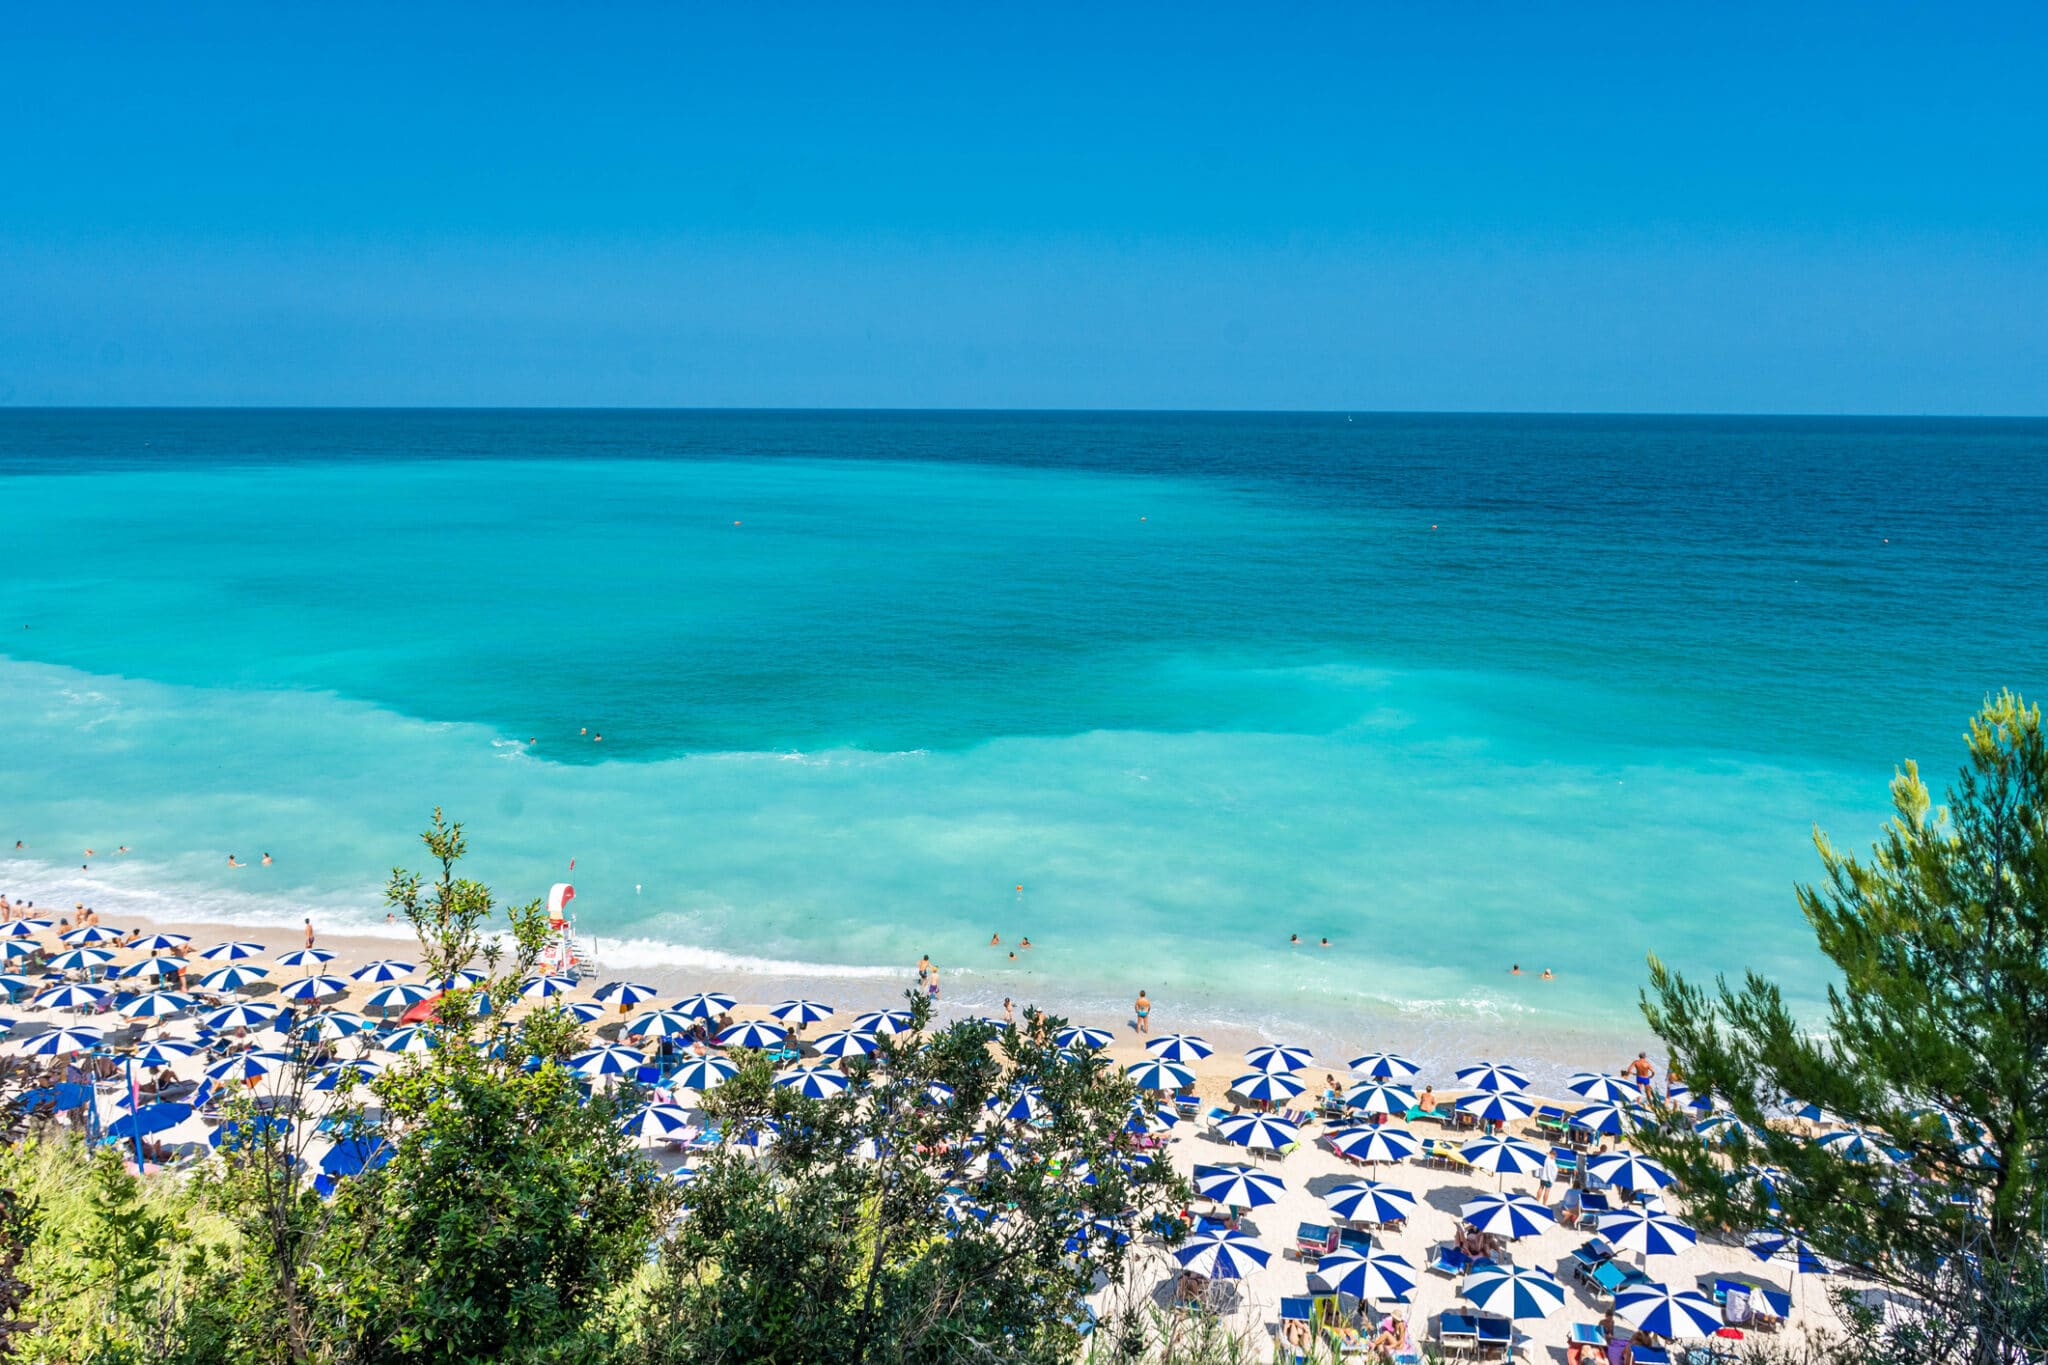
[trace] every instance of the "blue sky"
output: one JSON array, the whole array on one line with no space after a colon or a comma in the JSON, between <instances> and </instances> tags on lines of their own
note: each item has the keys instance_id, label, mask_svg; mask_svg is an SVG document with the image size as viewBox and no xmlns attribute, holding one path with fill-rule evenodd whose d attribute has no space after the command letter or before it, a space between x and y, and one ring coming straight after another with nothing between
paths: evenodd
<instances>
[{"instance_id":1,"label":"blue sky","mask_svg":"<svg viewBox=\"0 0 2048 1365\"><path fill-rule=\"evenodd\" d=\"M0 39L0 402L1009 406L2048 413L2048 6L931 6L114 6L17 7Z\"/></svg>"}]
</instances>

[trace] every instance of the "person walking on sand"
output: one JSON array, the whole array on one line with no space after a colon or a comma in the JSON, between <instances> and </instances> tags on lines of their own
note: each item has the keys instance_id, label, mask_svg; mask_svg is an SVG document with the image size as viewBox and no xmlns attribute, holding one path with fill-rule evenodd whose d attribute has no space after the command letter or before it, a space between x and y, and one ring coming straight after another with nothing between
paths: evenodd
<instances>
[{"instance_id":1,"label":"person walking on sand","mask_svg":"<svg viewBox=\"0 0 2048 1365\"><path fill-rule=\"evenodd\" d=\"M304 920L304 946L308 951L314 947L315 939L315 931L309 916Z\"/></svg>"},{"instance_id":2,"label":"person walking on sand","mask_svg":"<svg viewBox=\"0 0 2048 1365\"><path fill-rule=\"evenodd\" d=\"M1134 1004L1134 1010L1136 1017L1136 1031L1141 1035L1149 1035L1149 1016L1152 1006L1146 992L1141 988Z\"/></svg>"}]
</instances>

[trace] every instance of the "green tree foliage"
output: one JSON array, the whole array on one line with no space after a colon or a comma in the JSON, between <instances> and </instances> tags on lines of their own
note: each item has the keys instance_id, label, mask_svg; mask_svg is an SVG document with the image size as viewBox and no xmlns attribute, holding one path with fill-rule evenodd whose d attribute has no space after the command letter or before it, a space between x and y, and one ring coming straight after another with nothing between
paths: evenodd
<instances>
[{"instance_id":1,"label":"green tree foliage","mask_svg":"<svg viewBox=\"0 0 2048 1365\"><path fill-rule=\"evenodd\" d=\"M926 1002L912 1000L912 1028L883 1042L876 1056L846 1063L854 1085L839 1095L816 1101L771 1084L768 1063L758 1057L705 1099L725 1141L689 1189L689 1214L668 1238L642 1344L647 1360L666 1362L813 1362L1067 1361L1079 1353L1084 1294L1124 1265L1125 1237L1188 1196L1184 1183L1164 1165L1134 1162L1127 1124L1134 1095L1130 1083L1095 1055L1065 1053L1050 1043L1057 1021L1030 1012L1024 1028L1010 1032L973 1020L933 1030ZM772 1156L737 1140L749 1132L773 1133ZM1022 1101L1031 1118L1005 1118Z\"/></svg>"},{"instance_id":2,"label":"green tree foliage","mask_svg":"<svg viewBox=\"0 0 2048 1365\"><path fill-rule=\"evenodd\" d=\"M1724 981L1706 990L1653 958L1645 1014L1695 1089L1725 1103L1743 1123L1710 1145L1674 1114L1662 1134L1646 1141L1678 1169L1694 1216L1734 1228L1781 1226L1919 1304L1922 1359L2004 1360L2046 1343L2041 1265L2048 1220L2041 1175L2048 1148L2048 753L2038 712L2010 692L1988 702L1968 727L1968 761L1939 809L1910 762L1891 784L1895 814L1866 860L1842 852L1817 833L1825 881L1799 890L1799 906L1842 979L1829 993L1824 1031L1810 1032L1795 1019L1775 984L1751 972L1739 990ZM1820 1145L1776 1117L1786 1097L1820 1106L1883 1150L1867 1155Z\"/></svg>"}]
</instances>

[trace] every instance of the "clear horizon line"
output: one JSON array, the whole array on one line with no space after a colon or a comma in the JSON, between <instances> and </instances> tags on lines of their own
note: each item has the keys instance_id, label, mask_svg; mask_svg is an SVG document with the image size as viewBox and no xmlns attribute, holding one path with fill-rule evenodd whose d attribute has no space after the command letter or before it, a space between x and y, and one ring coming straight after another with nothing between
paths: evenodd
<instances>
[{"instance_id":1,"label":"clear horizon line","mask_svg":"<svg viewBox=\"0 0 2048 1365\"><path fill-rule=\"evenodd\" d=\"M210 412L559 413L665 413L829 415L833 414L956 415L1431 417L1746 419L1824 421L1908 420L2019 423L2048 421L2048 409L2035 413L1968 413L1909 411L1826 412L1653 409L1316 408L972 406L806 405L491 404L265 403L236 404L176 403L41 404L0 403L0 412Z\"/></svg>"}]
</instances>

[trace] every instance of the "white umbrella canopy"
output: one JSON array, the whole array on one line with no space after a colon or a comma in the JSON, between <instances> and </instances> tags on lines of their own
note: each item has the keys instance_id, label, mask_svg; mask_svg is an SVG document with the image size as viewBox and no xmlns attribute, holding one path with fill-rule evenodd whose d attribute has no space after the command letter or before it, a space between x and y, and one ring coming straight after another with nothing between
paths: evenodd
<instances>
[{"instance_id":1,"label":"white umbrella canopy","mask_svg":"<svg viewBox=\"0 0 2048 1365\"><path fill-rule=\"evenodd\" d=\"M289 951L279 955L274 959L279 965L289 968L304 968L309 971L335 959L335 954L324 949L310 948L303 948Z\"/></svg>"},{"instance_id":2,"label":"white umbrella canopy","mask_svg":"<svg viewBox=\"0 0 2048 1365\"><path fill-rule=\"evenodd\" d=\"M202 976L199 986L207 991L242 990L261 983L267 976L269 969L239 965L229 965Z\"/></svg>"},{"instance_id":3,"label":"white umbrella canopy","mask_svg":"<svg viewBox=\"0 0 2048 1365\"><path fill-rule=\"evenodd\" d=\"M1283 1150L1299 1142L1299 1129L1294 1123L1269 1115L1245 1114L1223 1119L1216 1126L1217 1134L1226 1141L1253 1150Z\"/></svg>"},{"instance_id":4,"label":"white umbrella canopy","mask_svg":"<svg viewBox=\"0 0 2048 1365\"><path fill-rule=\"evenodd\" d=\"M1549 1158L1549 1153L1532 1143L1515 1137L1497 1136L1478 1138L1464 1144L1458 1155L1473 1167L1502 1175L1540 1173Z\"/></svg>"},{"instance_id":5,"label":"white umbrella canopy","mask_svg":"<svg viewBox=\"0 0 2048 1365\"><path fill-rule=\"evenodd\" d=\"M1404 1221L1414 1216L1419 1207L1418 1197L1408 1190L1379 1181L1368 1180L1348 1183L1329 1190L1322 1197L1332 1217L1348 1221L1384 1224Z\"/></svg>"},{"instance_id":6,"label":"white umbrella canopy","mask_svg":"<svg viewBox=\"0 0 2048 1365\"><path fill-rule=\"evenodd\" d=\"M1310 1049L1298 1046L1275 1044L1255 1047L1246 1052L1245 1060L1248 1071L1268 1074L1289 1073L1299 1071L1311 1065L1314 1057Z\"/></svg>"},{"instance_id":7,"label":"white umbrella canopy","mask_svg":"<svg viewBox=\"0 0 2048 1365\"><path fill-rule=\"evenodd\" d=\"M1422 1068L1418 1063L1403 1055L1384 1051L1371 1051L1349 1059L1348 1066L1353 1073L1372 1078L1386 1080L1409 1080L1419 1075Z\"/></svg>"},{"instance_id":8,"label":"white umbrella canopy","mask_svg":"<svg viewBox=\"0 0 2048 1365\"><path fill-rule=\"evenodd\" d=\"M1132 1064L1126 1068L1126 1073L1137 1087L1144 1090L1165 1091L1178 1091L1193 1084L1193 1072L1184 1067L1161 1059L1155 1059Z\"/></svg>"},{"instance_id":9,"label":"white umbrella canopy","mask_svg":"<svg viewBox=\"0 0 2048 1365\"><path fill-rule=\"evenodd\" d=\"M140 995L119 1007L119 1013L129 1018L158 1018L167 1017L192 1008L198 1003L193 997L175 992L157 991Z\"/></svg>"},{"instance_id":10,"label":"white umbrella canopy","mask_svg":"<svg viewBox=\"0 0 2048 1365\"><path fill-rule=\"evenodd\" d=\"M1284 1181L1276 1174L1237 1164L1224 1165L1197 1165L1194 1169L1192 1183L1198 1194L1217 1203L1242 1208L1252 1208L1275 1202L1284 1191Z\"/></svg>"},{"instance_id":11,"label":"white umbrella canopy","mask_svg":"<svg viewBox=\"0 0 2048 1365\"><path fill-rule=\"evenodd\" d=\"M431 997L436 993L417 983L401 982L376 990L364 1002L364 1008L385 1011L397 1009L402 1011Z\"/></svg>"},{"instance_id":12,"label":"white umbrella canopy","mask_svg":"<svg viewBox=\"0 0 2048 1365\"><path fill-rule=\"evenodd\" d=\"M647 1063L645 1054L633 1048L617 1045L608 1045L589 1049L572 1057L570 1063L572 1069L585 1077L597 1077L632 1074Z\"/></svg>"},{"instance_id":13,"label":"white umbrella canopy","mask_svg":"<svg viewBox=\"0 0 2048 1365\"><path fill-rule=\"evenodd\" d=\"M1418 1106L1419 1100L1416 1092L1404 1084L1382 1081L1368 1081L1351 1087L1343 1096L1343 1104L1367 1115L1404 1115Z\"/></svg>"},{"instance_id":14,"label":"white umbrella canopy","mask_svg":"<svg viewBox=\"0 0 2048 1365\"><path fill-rule=\"evenodd\" d=\"M1306 1087L1304 1082L1291 1073L1274 1073L1252 1072L1235 1078L1230 1085L1230 1091L1252 1101L1271 1103L1283 1103L1300 1095Z\"/></svg>"},{"instance_id":15,"label":"white umbrella canopy","mask_svg":"<svg viewBox=\"0 0 2048 1365\"><path fill-rule=\"evenodd\" d=\"M1636 1086L1617 1077L1595 1072L1578 1072L1567 1080L1566 1087L1572 1094L1595 1104L1618 1105L1633 1103L1640 1097Z\"/></svg>"},{"instance_id":16,"label":"white umbrella canopy","mask_svg":"<svg viewBox=\"0 0 2048 1365\"><path fill-rule=\"evenodd\" d=\"M168 934L159 932L145 936L127 945L132 950L153 954L160 953L172 953L191 942L190 936L172 933Z\"/></svg>"},{"instance_id":17,"label":"white umbrella canopy","mask_svg":"<svg viewBox=\"0 0 2048 1365\"><path fill-rule=\"evenodd\" d=\"M715 1088L738 1072L738 1065L723 1057L707 1056L686 1061L671 1077L671 1084L676 1088L704 1092Z\"/></svg>"},{"instance_id":18,"label":"white umbrella canopy","mask_svg":"<svg viewBox=\"0 0 2048 1365\"><path fill-rule=\"evenodd\" d=\"M641 1106L620 1123L620 1130L630 1135L665 1141L687 1141L700 1131L687 1110L681 1106L667 1103L655 1103Z\"/></svg>"},{"instance_id":19,"label":"white umbrella canopy","mask_svg":"<svg viewBox=\"0 0 2048 1365\"><path fill-rule=\"evenodd\" d=\"M203 1017L202 1022L206 1027L218 1031L224 1031L236 1028L254 1028L269 1023L279 1012L279 1006L266 1002L241 1002L213 1011Z\"/></svg>"},{"instance_id":20,"label":"white umbrella canopy","mask_svg":"<svg viewBox=\"0 0 2048 1365\"><path fill-rule=\"evenodd\" d=\"M697 1026L698 1021L672 1010L654 1010L643 1012L631 1018L620 1032L625 1036L654 1038L689 1035Z\"/></svg>"},{"instance_id":21,"label":"white umbrella canopy","mask_svg":"<svg viewBox=\"0 0 2048 1365\"><path fill-rule=\"evenodd\" d=\"M1659 1189L1674 1183L1675 1177L1661 1164L1626 1149L1615 1152L1591 1157L1585 1162L1588 1173L1606 1184L1629 1190Z\"/></svg>"},{"instance_id":22,"label":"white umbrella canopy","mask_svg":"<svg viewBox=\"0 0 2048 1365\"><path fill-rule=\"evenodd\" d=\"M1312 1274L1334 1292L1347 1293L1360 1300L1405 1302L1417 1282L1414 1267L1406 1258L1378 1247L1346 1248L1320 1256Z\"/></svg>"},{"instance_id":23,"label":"white umbrella canopy","mask_svg":"<svg viewBox=\"0 0 2048 1365\"><path fill-rule=\"evenodd\" d=\"M1547 1207L1529 1196L1518 1194L1483 1194L1460 1207L1460 1216L1481 1232L1513 1240L1540 1233L1555 1225L1555 1213Z\"/></svg>"},{"instance_id":24,"label":"white umbrella canopy","mask_svg":"<svg viewBox=\"0 0 2048 1365\"><path fill-rule=\"evenodd\" d=\"M18 1054L25 1056L61 1056L83 1051L90 1051L101 1046L103 1042L103 1034L95 1028L73 1026L54 1028L17 1044Z\"/></svg>"},{"instance_id":25,"label":"white umbrella canopy","mask_svg":"<svg viewBox=\"0 0 2048 1365\"><path fill-rule=\"evenodd\" d=\"M833 1030L819 1035L811 1041L811 1046L822 1056L842 1059L847 1057L872 1055L879 1047L879 1040L873 1035L850 1030Z\"/></svg>"},{"instance_id":26,"label":"white umbrella canopy","mask_svg":"<svg viewBox=\"0 0 2048 1365\"><path fill-rule=\"evenodd\" d=\"M1670 1338L1712 1336L1722 1325L1722 1310L1696 1289L1676 1289L1658 1283L1620 1289L1614 1301L1614 1315L1624 1322L1655 1335Z\"/></svg>"},{"instance_id":27,"label":"white umbrella canopy","mask_svg":"<svg viewBox=\"0 0 2048 1365\"><path fill-rule=\"evenodd\" d=\"M199 958L209 961L237 961L266 956L269 952L265 945L250 941L227 941L210 947L198 953Z\"/></svg>"},{"instance_id":28,"label":"white umbrella canopy","mask_svg":"<svg viewBox=\"0 0 2048 1365\"><path fill-rule=\"evenodd\" d=\"M1525 1073L1508 1064L1480 1063L1459 1069L1455 1074L1458 1084L1465 1089L1489 1093L1519 1093L1529 1088L1530 1082Z\"/></svg>"},{"instance_id":29,"label":"white umbrella canopy","mask_svg":"<svg viewBox=\"0 0 2048 1365\"><path fill-rule=\"evenodd\" d=\"M101 966L113 960L117 954L107 949L90 947L81 947L58 955L49 960L48 966L57 971L87 970Z\"/></svg>"},{"instance_id":30,"label":"white umbrella canopy","mask_svg":"<svg viewBox=\"0 0 2048 1365\"><path fill-rule=\"evenodd\" d=\"M1238 1233L1196 1235L1176 1250L1175 1257L1186 1270L1214 1279L1239 1278L1266 1265L1272 1254L1249 1235Z\"/></svg>"},{"instance_id":31,"label":"white umbrella canopy","mask_svg":"<svg viewBox=\"0 0 2048 1365\"><path fill-rule=\"evenodd\" d=\"M1171 1032L1151 1038L1144 1046L1148 1054L1165 1061L1184 1064L1198 1062L1213 1055L1214 1047L1198 1035Z\"/></svg>"},{"instance_id":32,"label":"white umbrella canopy","mask_svg":"<svg viewBox=\"0 0 2048 1365\"><path fill-rule=\"evenodd\" d=\"M828 1019L836 1013L834 1006L821 1002L799 997L782 1001L769 1010L772 1016L791 1026L805 1026Z\"/></svg>"},{"instance_id":33,"label":"white umbrella canopy","mask_svg":"<svg viewBox=\"0 0 2048 1365\"><path fill-rule=\"evenodd\" d=\"M1547 1318L1565 1306L1565 1289L1550 1271L1536 1266L1512 1266L1494 1265L1471 1272L1461 1288L1461 1296L1483 1312L1518 1320Z\"/></svg>"},{"instance_id":34,"label":"white umbrella canopy","mask_svg":"<svg viewBox=\"0 0 2048 1365\"><path fill-rule=\"evenodd\" d=\"M343 978L322 975L304 977L289 983L280 990L280 995L288 999L304 1002L313 1001L329 995L339 994L349 989L349 983Z\"/></svg>"},{"instance_id":35,"label":"white umbrella canopy","mask_svg":"<svg viewBox=\"0 0 2048 1365\"><path fill-rule=\"evenodd\" d=\"M354 980L370 983L382 983L395 981L414 974L419 968L414 964L392 959L375 959L349 973Z\"/></svg>"},{"instance_id":36,"label":"white umbrella canopy","mask_svg":"<svg viewBox=\"0 0 2048 1365\"><path fill-rule=\"evenodd\" d=\"M1369 1127L1334 1131L1326 1135L1334 1150L1352 1160L1370 1163L1393 1163L1413 1158L1420 1149L1419 1141L1406 1130L1389 1127Z\"/></svg>"},{"instance_id":37,"label":"white umbrella canopy","mask_svg":"<svg viewBox=\"0 0 2048 1365\"><path fill-rule=\"evenodd\" d=\"M1694 1229L1674 1217L1637 1206L1601 1213L1599 1225L1600 1236L1619 1250L1633 1251L1644 1256L1673 1256L1682 1254L1698 1243Z\"/></svg>"},{"instance_id":38,"label":"white umbrella canopy","mask_svg":"<svg viewBox=\"0 0 2048 1365\"><path fill-rule=\"evenodd\" d=\"M735 997L717 992L698 992L682 997L670 1008L691 1018L714 1019L736 1007L737 1001Z\"/></svg>"}]
</instances>

